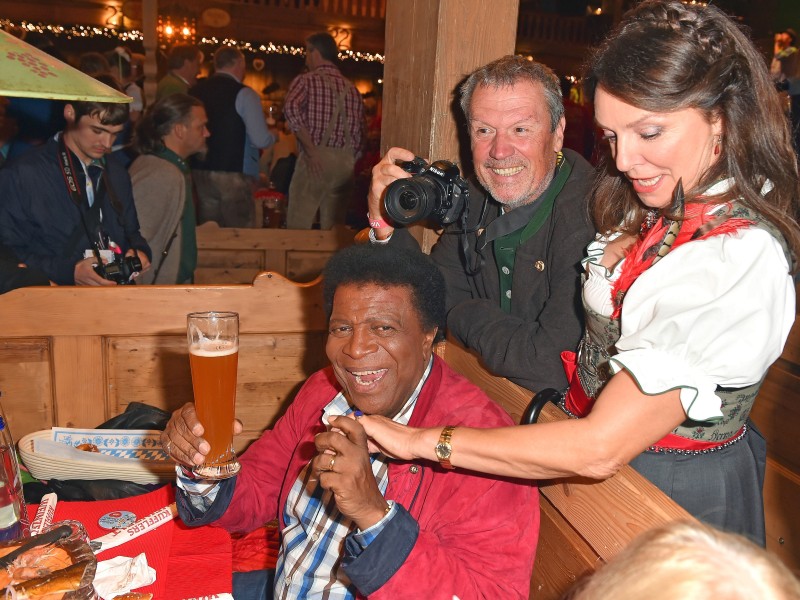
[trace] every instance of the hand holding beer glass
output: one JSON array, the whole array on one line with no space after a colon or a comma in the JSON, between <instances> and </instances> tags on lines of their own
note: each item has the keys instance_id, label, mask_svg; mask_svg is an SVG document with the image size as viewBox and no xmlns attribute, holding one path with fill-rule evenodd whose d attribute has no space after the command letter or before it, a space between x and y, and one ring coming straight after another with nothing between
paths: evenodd
<instances>
[{"instance_id":1,"label":"hand holding beer glass","mask_svg":"<svg viewBox=\"0 0 800 600\"><path fill-rule=\"evenodd\" d=\"M187 314L187 332L195 406L198 418L204 429L203 437L210 445L211 449L204 463L193 468L193 472L199 477L206 479L226 479L238 473L240 466L233 449L233 424L235 416L235 401L238 359L238 314L233 312L198 312Z\"/></svg>"}]
</instances>

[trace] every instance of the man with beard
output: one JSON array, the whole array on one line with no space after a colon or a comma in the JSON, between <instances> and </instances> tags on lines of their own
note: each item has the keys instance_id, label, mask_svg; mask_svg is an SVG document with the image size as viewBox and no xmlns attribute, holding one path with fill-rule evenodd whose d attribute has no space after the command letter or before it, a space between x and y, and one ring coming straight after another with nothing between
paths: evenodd
<instances>
[{"instance_id":1,"label":"man with beard","mask_svg":"<svg viewBox=\"0 0 800 600\"><path fill-rule=\"evenodd\" d=\"M165 97L149 107L137 125L135 143L140 156L134 161L129 170L132 182L134 198L143 234L149 241L154 254L154 268L142 276L141 283L166 284L179 284L192 283L197 260L196 219L192 193L191 173L187 159L193 155L205 153L208 135L206 111L201 101L187 94L177 93Z\"/></svg>"},{"instance_id":2,"label":"man with beard","mask_svg":"<svg viewBox=\"0 0 800 600\"><path fill-rule=\"evenodd\" d=\"M461 87L461 106L467 118L475 173L480 187L470 185L466 233L461 233L460 221L448 226L430 254L445 275L447 286L448 330L458 341L477 352L490 370L532 390L566 387L567 381L559 358L562 351L575 350L582 334L580 299L580 262L593 233L586 205L592 179L592 168L578 153L562 148L565 128L564 110L558 78L547 66L516 56L506 56L475 70ZM414 159L412 151L392 147L373 170L369 199L370 238L373 243L416 244L406 229L395 229L387 220L383 203L386 187L395 180L410 176L396 162Z\"/></svg>"}]
</instances>

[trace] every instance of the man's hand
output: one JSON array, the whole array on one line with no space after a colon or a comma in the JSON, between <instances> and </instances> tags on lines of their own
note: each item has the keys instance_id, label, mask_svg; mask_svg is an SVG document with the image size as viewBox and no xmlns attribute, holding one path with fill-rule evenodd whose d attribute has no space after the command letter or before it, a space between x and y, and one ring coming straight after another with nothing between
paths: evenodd
<instances>
[{"instance_id":1,"label":"man's hand","mask_svg":"<svg viewBox=\"0 0 800 600\"><path fill-rule=\"evenodd\" d=\"M146 253L142 251L138 251L134 249L129 249L124 256L128 257L133 256L138 256L142 264L142 273L147 271L150 268L151 264L150 260L148 258Z\"/></svg>"},{"instance_id":2,"label":"man's hand","mask_svg":"<svg viewBox=\"0 0 800 600\"><path fill-rule=\"evenodd\" d=\"M383 197L387 186L397 179L410 177L411 175L398 166L397 161L410 161L414 159L414 154L409 150L393 146L372 169L372 177L368 197L368 212L370 219L386 219L386 215L383 209ZM395 229L391 226L375 229L377 239L387 239Z\"/></svg>"},{"instance_id":3,"label":"man's hand","mask_svg":"<svg viewBox=\"0 0 800 600\"><path fill-rule=\"evenodd\" d=\"M321 178L323 174L323 166L315 150L313 148L311 151L305 150L303 159L306 163L310 174L316 178Z\"/></svg>"},{"instance_id":4,"label":"man's hand","mask_svg":"<svg viewBox=\"0 0 800 600\"><path fill-rule=\"evenodd\" d=\"M387 503L379 490L370 462L365 431L356 420L344 417L331 419L331 423L337 430L316 435L315 443L319 454L311 461L311 467L315 473L319 473L319 482L324 489L332 491L339 510L346 516L352 519L360 530L364 530L378 523L386 514Z\"/></svg>"},{"instance_id":5,"label":"man's hand","mask_svg":"<svg viewBox=\"0 0 800 600\"><path fill-rule=\"evenodd\" d=\"M191 467L202 464L210 450L210 444L202 436L205 430L197 417L194 403L190 402L175 410L160 438L161 445L165 452L177 462ZM233 434L239 434L242 430L242 423L238 419L233 422Z\"/></svg>"},{"instance_id":6,"label":"man's hand","mask_svg":"<svg viewBox=\"0 0 800 600\"><path fill-rule=\"evenodd\" d=\"M75 285L98 286L113 286L117 284L114 281L106 280L95 272L94 267L96 260L93 256L82 260L75 264L74 275ZM107 262L104 260L104 264Z\"/></svg>"}]
</instances>

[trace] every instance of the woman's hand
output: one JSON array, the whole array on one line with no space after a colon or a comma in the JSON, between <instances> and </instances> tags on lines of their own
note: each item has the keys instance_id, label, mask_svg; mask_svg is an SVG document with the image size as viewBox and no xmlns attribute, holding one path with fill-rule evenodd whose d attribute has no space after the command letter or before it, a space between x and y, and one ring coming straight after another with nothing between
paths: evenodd
<instances>
[{"instance_id":1,"label":"woman's hand","mask_svg":"<svg viewBox=\"0 0 800 600\"><path fill-rule=\"evenodd\" d=\"M418 458L436 460L434 450L441 429L419 429L401 425L383 416L371 415L357 418L369 438L369 452L380 452L390 457L405 460L411 460Z\"/></svg>"}]
</instances>

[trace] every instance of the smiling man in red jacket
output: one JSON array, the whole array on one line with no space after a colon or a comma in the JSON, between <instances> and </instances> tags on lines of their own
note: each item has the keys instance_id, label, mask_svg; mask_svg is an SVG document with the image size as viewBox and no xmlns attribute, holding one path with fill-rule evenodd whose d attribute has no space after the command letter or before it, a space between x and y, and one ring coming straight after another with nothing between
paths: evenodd
<instances>
[{"instance_id":1,"label":"smiling man in red jacket","mask_svg":"<svg viewBox=\"0 0 800 600\"><path fill-rule=\"evenodd\" d=\"M326 352L333 366L312 374L275 428L264 433L242 457L240 474L222 482L192 481L180 467L178 503L181 518L189 525L213 524L234 532L250 531L277 517L281 527L281 547L273 584L239 586L234 580L235 598L443 598L527 598L539 526L538 491L528 482L491 478L451 468L444 454L440 465L392 460L379 453L369 454L364 430L356 420L333 418L354 413L381 414L413 427L447 423L453 426L495 427L512 424L508 415L475 386L449 368L431 351L445 314L443 277L428 257L418 251L366 245L350 247L333 257L324 271L324 297L330 325ZM161 439L166 450L182 465L200 464L209 448L191 403L175 412ZM328 432L329 418L337 425Z\"/></svg>"}]
</instances>

